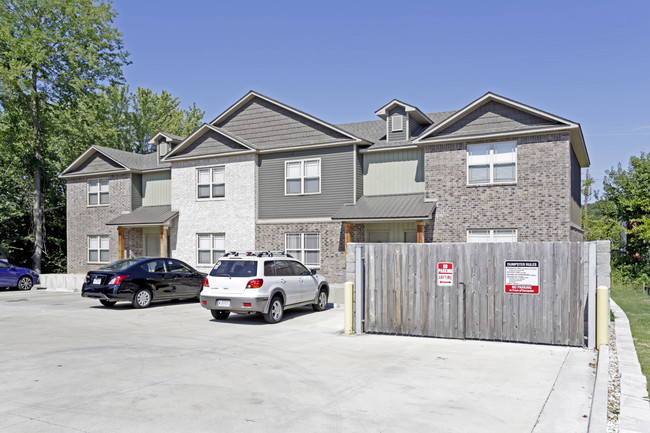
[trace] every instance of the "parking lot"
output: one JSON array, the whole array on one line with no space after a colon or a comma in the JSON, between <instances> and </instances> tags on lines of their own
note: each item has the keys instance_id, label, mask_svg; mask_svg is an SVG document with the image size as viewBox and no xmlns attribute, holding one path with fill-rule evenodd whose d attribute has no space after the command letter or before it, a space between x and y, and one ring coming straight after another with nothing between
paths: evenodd
<instances>
[{"instance_id":1,"label":"parking lot","mask_svg":"<svg viewBox=\"0 0 650 433\"><path fill-rule=\"evenodd\" d=\"M343 335L343 309L331 308L321 313L305 308L287 311L282 323L267 325L261 317L232 315L226 322L218 322L196 302L185 301L155 304L140 311L125 303L109 309L73 293L32 290L28 292L0 291L0 432L208 432L479 432L586 431L593 384L593 352L576 348L379 335Z\"/></svg>"}]
</instances>

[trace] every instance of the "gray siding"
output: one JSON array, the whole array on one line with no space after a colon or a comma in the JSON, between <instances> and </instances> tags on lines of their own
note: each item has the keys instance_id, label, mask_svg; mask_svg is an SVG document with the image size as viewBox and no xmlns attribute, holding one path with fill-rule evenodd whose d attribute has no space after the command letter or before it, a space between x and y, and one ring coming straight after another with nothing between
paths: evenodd
<instances>
[{"instance_id":1,"label":"gray siding","mask_svg":"<svg viewBox=\"0 0 650 433\"><path fill-rule=\"evenodd\" d=\"M322 143L328 143L345 140L349 140L349 138L325 126L310 120L298 114L285 109L260 98L253 98L230 116L219 123L218 126L262 149L282 147L298 144L302 145Z\"/></svg>"},{"instance_id":2,"label":"gray siding","mask_svg":"<svg viewBox=\"0 0 650 433\"><path fill-rule=\"evenodd\" d=\"M191 157L198 156L217 155L237 151L249 150L230 139L212 130L208 130L187 147L177 154L168 159L172 160L181 157Z\"/></svg>"},{"instance_id":3,"label":"gray siding","mask_svg":"<svg viewBox=\"0 0 650 433\"><path fill-rule=\"evenodd\" d=\"M157 172L155 173L151 173L143 174L142 179L142 206L152 206L171 205L171 172Z\"/></svg>"},{"instance_id":4,"label":"gray siding","mask_svg":"<svg viewBox=\"0 0 650 433\"><path fill-rule=\"evenodd\" d=\"M410 150L388 151L364 154L364 180L363 185L364 195L379 195L413 193L420 193L425 191L424 167L424 155L422 149L408 149Z\"/></svg>"},{"instance_id":5,"label":"gray siding","mask_svg":"<svg viewBox=\"0 0 650 433\"><path fill-rule=\"evenodd\" d=\"M403 107L395 107L389 111L387 121L388 128L387 131L387 137L388 141L403 141L407 140L407 125L406 112ZM403 119L403 127L401 131L397 131L393 132L392 127L393 115L397 114L402 115Z\"/></svg>"},{"instance_id":6,"label":"gray siding","mask_svg":"<svg viewBox=\"0 0 650 433\"><path fill-rule=\"evenodd\" d=\"M356 189L355 196L357 200L363 195L364 189L363 160L363 156L359 153L357 148L357 152L355 156L356 172Z\"/></svg>"},{"instance_id":7,"label":"gray siding","mask_svg":"<svg viewBox=\"0 0 650 433\"><path fill-rule=\"evenodd\" d=\"M100 173L109 171L124 170L123 167L111 159L100 153L96 152L85 161L75 170L68 173L69 174L89 174Z\"/></svg>"},{"instance_id":8,"label":"gray siding","mask_svg":"<svg viewBox=\"0 0 650 433\"><path fill-rule=\"evenodd\" d=\"M142 174L132 174L131 180L132 180L131 191L131 195L132 211L142 206Z\"/></svg>"},{"instance_id":9,"label":"gray siding","mask_svg":"<svg viewBox=\"0 0 650 433\"><path fill-rule=\"evenodd\" d=\"M478 133L489 133L525 129L533 127L558 125L558 123L547 120L517 109L494 101L490 101L471 112L434 136L447 136L464 135Z\"/></svg>"},{"instance_id":10,"label":"gray siding","mask_svg":"<svg viewBox=\"0 0 650 433\"><path fill-rule=\"evenodd\" d=\"M408 122L409 138L411 138L415 136L416 132L420 129L422 125L417 122L413 117L409 116L408 117Z\"/></svg>"},{"instance_id":11,"label":"gray siding","mask_svg":"<svg viewBox=\"0 0 650 433\"><path fill-rule=\"evenodd\" d=\"M258 200L259 204L258 215L260 219L307 218L319 218L330 217L344 204L353 202L353 173L354 161L352 156L353 146L343 146L334 148L304 151L288 152L260 155L259 164ZM285 196L285 161L305 159L321 158L321 193L312 195L297 195Z\"/></svg>"}]
</instances>

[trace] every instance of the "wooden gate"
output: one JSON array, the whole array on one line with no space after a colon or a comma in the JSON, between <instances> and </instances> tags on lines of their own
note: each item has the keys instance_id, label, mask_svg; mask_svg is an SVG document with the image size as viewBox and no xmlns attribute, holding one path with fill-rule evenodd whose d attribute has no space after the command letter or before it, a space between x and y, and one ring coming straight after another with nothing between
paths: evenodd
<instances>
[{"instance_id":1,"label":"wooden gate","mask_svg":"<svg viewBox=\"0 0 650 433\"><path fill-rule=\"evenodd\" d=\"M584 244L576 242L555 242L551 243L465 243L443 244L364 244L361 249L364 304L364 331L369 332L453 338L492 340L583 346L585 335L585 272L583 256ZM506 277L512 281L512 270L506 271L506 262L538 263L538 293L508 293L505 288ZM438 281L438 263L453 263L452 284L440 285Z\"/></svg>"}]
</instances>

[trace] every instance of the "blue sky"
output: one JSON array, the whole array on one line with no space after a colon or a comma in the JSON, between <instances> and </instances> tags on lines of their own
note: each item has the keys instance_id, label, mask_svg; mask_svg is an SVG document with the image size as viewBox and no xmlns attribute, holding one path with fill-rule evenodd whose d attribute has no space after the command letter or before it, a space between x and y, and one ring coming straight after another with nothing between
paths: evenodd
<instances>
[{"instance_id":1,"label":"blue sky","mask_svg":"<svg viewBox=\"0 0 650 433\"><path fill-rule=\"evenodd\" d=\"M581 124L591 161L590 173L599 187L607 169L620 163L626 168L630 157L650 150L650 2L644 1L444 1L226 1L117 0L112 4L118 13L115 23L122 34L133 63L124 70L127 82L133 89L137 86L168 91L180 99L183 108L194 103L206 112L204 121L211 120L252 89L334 124L376 119L374 112L395 97L426 112L457 110L490 91Z\"/></svg>"}]
</instances>

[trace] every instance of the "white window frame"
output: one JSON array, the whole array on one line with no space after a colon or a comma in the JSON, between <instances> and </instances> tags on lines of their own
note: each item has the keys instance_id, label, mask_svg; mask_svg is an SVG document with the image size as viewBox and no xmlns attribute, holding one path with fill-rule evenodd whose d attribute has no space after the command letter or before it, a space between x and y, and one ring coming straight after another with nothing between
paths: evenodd
<instances>
[{"instance_id":1,"label":"white window frame","mask_svg":"<svg viewBox=\"0 0 650 433\"><path fill-rule=\"evenodd\" d=\"M110 237L107 235L87 235L87 263L110 263ZM97 255L97 260L95 261L91 259L91 251L95 251ZM91 239L95 239L97 243L97 248L91 248ZM102 252L106 252L107 260L102 260ZM102 245L102 241L105 241L104 245Z\"/></svg>"},{"instance_id":2,"label":"white window frame","mask_svg":"<svg viewBox=\"0 0 650 433\"><path fill-rule=\"evenodd\" d=\"M88 179L87 184L87 206L91 207L110 206L110 195L109 191L110 183L109 178L96 178L94 179ZM91 204L91 196L97 196L97 204ZM104 195L107 199L106 203L102 203L101 199Z\"/></svg>"},{"instance_id":3,"label":"white window frame","mask_svg":"<svg viewBox=\"0 0 650 433\"><path fill-rule=\"evenodd\" d=\"M505 242L518 242L518 229L510 229L502 228L500 229L467 229L467 243L473 243L486 242L490 243ZM504 233L508 232L514 234L514 240L499 240L499 238L495 236L498 232ZM471 234L476 232L487 232L487 240L477 240L471 238Z\"/></svg>"},{"instance_id":4,"label":"white window frame","mask_svg":"<svg viewBox=\"0 0 650 433\"><path fill-rule=\"evenodd\" d=\"M197 250L196 259L197 266L214 266L219 257L223 256L226 252L225 233L197 233L196 238L197 242L196 243ZM201 261L201 251L208 251L210 256L211 263ZM209 241L209 247L201 247L201 237L208 237ZM216 243L215 241L219 241L222 240L223 244L223 248L219 248L215 247Z\"/></svg>"},{"instance_id":5,"label":"white window frame","mask_svg":"<svg viewBox=\"0 0 650 433\"><path fill-rule=\"evenodd\" d=\"M285 250L287 254L291 254L292 256L300 261L306 266L311 269L321 268L321 237L319 232L294 233L285 233ZM305 236L318 236L318 248L306 248ZM300 245L299 249L290 249L288 240L290 236L300 236ZM307 263L305 259L305 252L318 252L318 263Z\"/></svg>"},{"instance_id":6,"label":"white window frame","mask_svg":"<svg viewBox=\"0 0 650 433\"><path fill-rule=\"evenodd\" d=\"M391 132L400 132L404 130L404 115L400 114L393 114L391 117ZM397 123L396 120L400 120Z\"/></svg>"},{"instance_id":7,"label":"white window frame","mask_svg":"<svg viewBox=\"0 0 650 433\"><path fill-rule=\"evenodd\" d=\"M505 141L503 142L482 143L468 144L466 151L466 179L467 185L489 185L512 184L517 182L517 141ZM514 180L498 181L494 181L494 167L502 164L514 164ZM470 182L470 166L488 166L489 174L489 182ZM475 146L489 146L489 154L482 156L470 156L470 148ZM511 153L499 155L494 152L495 145L508 144L513 146L513 150Z\"/></svg>"},{"instance_id":8,"label":"white window frame","mask_svg":"<svg viewBox=\"0 0 650 433\"><path fill-rule=\"evenodd\" d=\"M196 196L197 200L205 201L208 200L220 200L225 199L226 195L226 189L225 166L217 166L213 167L205 167L196 169ZM209 197L200 197L199 191L201 186L206 186L206 184L209 188ZM223 185L223 195L213 196L214 189L216 185ZM214 182L214 178L215 172L219 172L220 170L223 174L223 182ZM205 172L208 171L209 181L205 183L201 183L201 172Z\"/></svg>"},{"instance_id":9,"label":"white window frame","mask_svg":"<svg viewBox=\"0 0 650 433\"><path fill-rule=\"evenodd\" d=\"M285 174L284 179L285 196L308 195L316 195L321 193L322 163L320 158L310 158L312 159L294 160L285 161ZM306 172L306 163L310 162L318 162L318 176L307 176ZM318 191L314 192L305 192L305 184L308 179L315 179L318 178ZM287 185L289 180L300 180L300 192L290 193L288 190ZM299 164L300 170L300 176L293 176L289 177L289 164Z\"/></svg>"}]
</instances>

